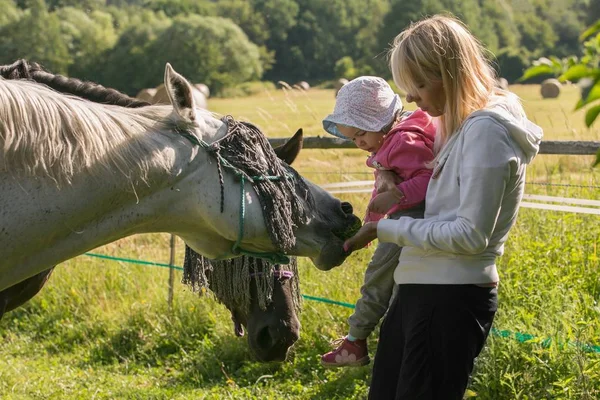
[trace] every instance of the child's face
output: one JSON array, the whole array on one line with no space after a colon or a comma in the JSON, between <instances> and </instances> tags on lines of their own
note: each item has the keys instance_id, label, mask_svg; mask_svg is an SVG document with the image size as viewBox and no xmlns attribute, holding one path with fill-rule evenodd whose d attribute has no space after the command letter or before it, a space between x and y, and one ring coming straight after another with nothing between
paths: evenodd
<instances>
[{"instance_id":1,"label":"child's face","mask_svg":"<svg viewBox=\"0 0 600 400\"><path fill-rule=\"evenodd\" d=\"M377 152L381 147L383 143L384 135L379 132L369 132L353 127L346 126L344 125L336 124L338 130L347 138L353 141L359 149L373 153Z\"/></svg>"}]
</instances>

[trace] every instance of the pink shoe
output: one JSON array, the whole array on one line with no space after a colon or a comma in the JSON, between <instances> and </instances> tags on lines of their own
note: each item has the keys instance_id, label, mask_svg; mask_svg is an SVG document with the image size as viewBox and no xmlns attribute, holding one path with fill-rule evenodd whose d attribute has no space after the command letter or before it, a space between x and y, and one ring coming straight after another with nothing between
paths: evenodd
<instances>
[{"instance_id":1,"label":"pink shoe","mask_svg":"<svg viewBox=\"0 0 600 400\"><path fill-rule=\"evenodd\" d=\"M366 339L358 339L354 341L349 341L346 337L335 340L332 344L337 347L336 349L323 355L321 358L322 365L326 367L362 366L369 364L370 360L368 353Z\"/></svg>"}]
</instances>

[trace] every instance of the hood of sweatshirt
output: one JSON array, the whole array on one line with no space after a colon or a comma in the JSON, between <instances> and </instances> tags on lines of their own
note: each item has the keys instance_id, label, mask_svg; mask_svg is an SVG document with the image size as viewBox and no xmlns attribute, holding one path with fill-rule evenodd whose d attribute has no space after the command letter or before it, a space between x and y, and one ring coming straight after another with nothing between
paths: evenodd
<instances>
[{"instance_id":1,"label":"hood of sweatshirt","mask_svg":"<svg viewBox=\"0 0 600 400\"><path fill-rule=\"evenodd\" d=\"M494 96L488 104L486 108L475 112L470 115L468 119L480 116L491 116L505 126L512 138L520 147L525 155L524 163L530 163L537 154L543 135L543 131L541 127L528 120L517 96L510 92L507 96Z\"/></svg>"}]
</instances>

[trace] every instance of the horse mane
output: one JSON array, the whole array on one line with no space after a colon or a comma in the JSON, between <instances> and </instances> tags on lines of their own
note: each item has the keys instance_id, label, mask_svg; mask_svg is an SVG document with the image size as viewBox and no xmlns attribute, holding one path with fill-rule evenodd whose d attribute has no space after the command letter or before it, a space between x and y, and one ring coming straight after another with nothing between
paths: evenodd
<instances>
[{"instance_id":1,"label":"horse mane","mask_svg":"<svg viewBox=\"0 0 600 400\"><path fill-rule=\"evenodd\" d=\"M160 144L155 135L142 135L147 132L171 128L174 123L167 118L171 111L170 106L149 106L135 109L95 103L76 97L59 93L43 85L25 80L7 80L0 77L0 143L2 147L0 169L14 173L24 173L31 176L48 176L58 183L70 183L74 173L84 170L94 173L102 169L109 170L118 169L127 176L131 176L132 171L137 171L144 182L151 167L168 168L167 156L160 152ZM147 154L153 154L152 160Z\"/></svg>"},{"instance_id":2,"label":"horse mane","mask_svg":"<svg viewBox=\"0 0 600 400\"><path fill-rule=\"evenodd\" d=\"M130 97L114 89L105 87L99 84L51 73L36 62L29 62L24 59L20 59L9 65L0 66L0 75L7 79L28 79L46 85L59 92L70 94L98 103L116 105L131 108L137 108L150 105L150 103Z\"/></svg>"}]
</instances>

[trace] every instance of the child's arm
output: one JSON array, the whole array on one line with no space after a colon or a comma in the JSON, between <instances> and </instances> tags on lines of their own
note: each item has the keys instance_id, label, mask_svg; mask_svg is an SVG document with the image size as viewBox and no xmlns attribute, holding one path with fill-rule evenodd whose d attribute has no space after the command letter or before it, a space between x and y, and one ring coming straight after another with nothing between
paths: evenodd
<instances>
[{"instance_id":1,"label":"child's arm","mask_svg":"<svg viewBox=\"0 0 600 400\"><path fill-rule=\"evenodd\" d=\"M379 194L393 190L395 191L399 190L395 187L403 180L394 171L384 170L379 170L375 172L375 182L370 201L364 219L364 223L377 221L385 217L386 212L395 204L399 202L399 198L394 199L393 203L387 208L383 206L373 208L372 205L373 201Z\"/></svg>"},{"instance_id":2,"label":"child's arm","mask_svg":"<svg viewBox=\"0 0 600 400\"><path fill-rule=\"evenodd\" d=\"M379 170L377 174L375 182L375 189L376 193L381 193L389 191L393 189L396 189L398 185L402 182L402 178L398 174L393 171L385 170Z\"/></svg>"},{"instance_id":3,"label":"child's arm","mask_svg":"<svg viewBox=\"0 0 600 400\"><path fill-rule=\"evenodd\" d=\"M372 198L367 208L368 212L375 213L380 213L384 214L388 212L396 205L402 203L404 196L402 192L396 187L392 187L392 189L386 192L381 193ZM377 221L373 219L365 222Z\"/></svg>"},{"instance_id":4,"label":"child's arm","mask_svg":"<svg viewBox=\"0 0 600 400\"><path fill-rule=\"evenodd\" d=\"M388 164L393 167L395 171L402 171L403 175L406 179L398 184L396 186L404 196L402 204L417 204L424 201L428 184L431 177L432 170L426 165L434 159L433 151L426 145L421 134L410 131L403 132L398 132L399 137L395 145L388 153Z\"/></svg>"},{"instance_id":5,"label":"child's arm","mask_svg":"<svg viewBox=\"0 0 600 400\"><path fill-rule=\"evenodd\" d=\"M383 211L379 210L375 210L371 208L371 204L376 196L378 196L377 186L377 182L379 179L379 170L375 177L376 183L372 191L371 198L367 207L366 213L363 221L364 223L378 221L385 217L386 210Z\"/></svg>"}]
</instances>

